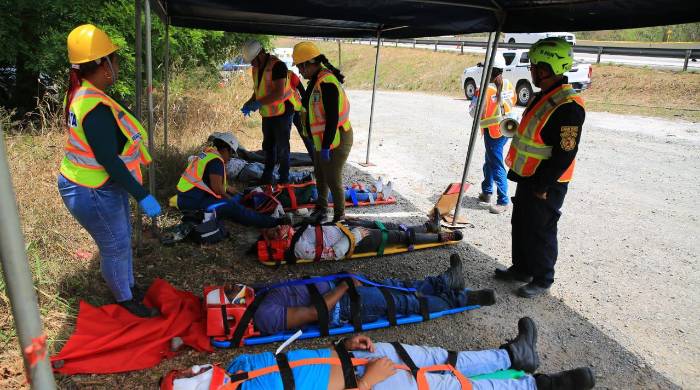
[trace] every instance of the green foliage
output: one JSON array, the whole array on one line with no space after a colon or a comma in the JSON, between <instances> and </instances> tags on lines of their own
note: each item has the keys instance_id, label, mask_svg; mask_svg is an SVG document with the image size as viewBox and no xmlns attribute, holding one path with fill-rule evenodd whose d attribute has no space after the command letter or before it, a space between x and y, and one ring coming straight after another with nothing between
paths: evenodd
<instances>
[{"instance_id":1,"label":"green foliage","mask_svg":"<svg viewBox=\"0 0 700 390\"><path fill-rule=\"evenodd\" d=\"M700 23L692 23L686 24L629 29L615 30L585 31L576 33L578 39L613 41L632 41L655 42L696 42L700 41Z\"/></svg>"},{"instance_id":2,"label":"green foliage","mask_svg":"<svg viewBox=\"0 0 700 390\"><path fill-rule=\"evenodd\" d=\"M17 69L18 80L35 80L39 73L46 74L61 86L65 87L69 65L67 60L66 39L70 31L80 24L91 23L103 29L120 48L119 52L120 66L119 79L112 92L127 101L133 100L135 84L135 2L131 0L96 0L78 1L56 0L0 0L0 5L5 13L0 20L0 38L3 48L0 52L0 67L13 67ZM260 39L265 45L269 45L269 37L241 34L170 27L170 52L172 68L184 73L197 67L215 73L218 66L237 52L245 41L253 37ZM153 79L157 86L163 78L163 58L165 51L165 27L156 14L152 12ZM28 93L33 102L36 89L28 92L25 84L16 90L19 100ZM26 107L26 102L15 101L13 107ZM142 12L143 19L142 26L145 34L145 16ZM144 37L144 67L146 42Z\"/></svg>"}]
</instances>

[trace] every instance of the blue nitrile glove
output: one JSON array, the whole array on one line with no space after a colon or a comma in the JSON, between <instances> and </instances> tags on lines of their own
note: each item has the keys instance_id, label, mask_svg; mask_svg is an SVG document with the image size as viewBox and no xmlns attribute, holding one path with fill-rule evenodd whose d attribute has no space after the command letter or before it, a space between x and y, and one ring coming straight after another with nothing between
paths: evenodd
<instances>
[{"instance_id":1,"label":"blue nitrile glove","mask_svg":"<svg viewBox=\"0 0 700 390\"><path fill-rule=\"evenodd\" d=\"M242 112L245 117L250 116L251 112L250 108L249 108L248 104L247 104L243 106L240 111Z\"/></svg>"},{"instance_id":2,"label":"blue nitrile glove","mask_svg":"<svg viewBox=\"0 0 700 390\"><path fill-rule=\"evenodd\" d=\"M326 161L330 161L330 149L321 149L320 155L321 155L322 160Z\"/></svg>"},{"instance_id":3,"label":"blue nitrile glove","mask_svg":"<svg viewBox=\"0 0 700 390\"><path fill-rule=\"evenodd\" d=\"M258 101L254 101L250 103L249 102L248 106L251 112L254 112L260 109L261 105Z\"/></svg>"},{"instance_id":4,"label":"blue nitrile glove","mask_svg":"<svg viewBox=\"0 0 700 390\"><path fill-rule=\"evenodd\" d=\"M152 218L157 216L161 214L161 208L158 202L152 195L149 195L143 199L138 203L147 216Z\"/></svg>"}]
</instances>

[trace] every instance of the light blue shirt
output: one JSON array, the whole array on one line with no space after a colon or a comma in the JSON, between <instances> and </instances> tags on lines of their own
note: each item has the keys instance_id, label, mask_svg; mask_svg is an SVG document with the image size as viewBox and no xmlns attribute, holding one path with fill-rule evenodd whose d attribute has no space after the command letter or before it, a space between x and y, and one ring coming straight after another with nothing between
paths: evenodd
<instances>
[{"instance_id":1,"label":"light blue shirt","mask_svg":"<svg viewBox=\"0 0 700 390\"><path fill-rule=\"evenodd\" d=\"M297 389L312 390L327 390L328 383L330 378L330 365L326 364L319 365L306 365L292 369ZM237 357L229 366L227 370L229 373L234 374L239 371L252 371L265 367L277 365L274 354L270 352L256 354L244 354ZM275 372L243 382L241 390L283 390L283 386L279 372ZM287 356L290 363L297 360L313 358L330 358L332 352L328 349L323 349L319 350L295 350L287 352Z\"/></svg>"}]
</instances>

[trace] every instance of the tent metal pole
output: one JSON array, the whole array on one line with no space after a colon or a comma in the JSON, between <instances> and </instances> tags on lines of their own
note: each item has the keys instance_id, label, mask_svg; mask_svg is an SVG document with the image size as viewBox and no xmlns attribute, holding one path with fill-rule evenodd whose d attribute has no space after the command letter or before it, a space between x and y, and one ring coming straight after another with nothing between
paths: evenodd
<instances>
[{"instance_id":1,"label":"tent metal pole","mask_svg":"<svg viewBox=\"0 0 700 390\"><path fill-rule=\"evenodd\" d=\"M381 28L377 30L377 46L375 58L375 62L373 84L370 115L368 133L367 146L366 155L366 159L364 165L367 166L371 165L370 160L371 140L374 110L375 106L376 88L377 81L378 77L378 68L379 58L381 43Z\"/></svg>"},{"instance_id":2,"label":"tent metal pole","mask_svg":"<svg viewBox=\"0 0 700 390\"><path fill-rule=\"evenodd\" d=\"M143 66L143 56L142 41L143 37L142 24L142 0L135 0L135 66L136 80L135 103L135 116L140 122L142 118L143 82L142 78ZM142 247L142 219L140 210L138 206L135 207L135 242L137 251Z\"/></svg>"},{"instance_id":3,"label":"tent metal pole","mask_svg":"<svg viewBox=\"0 0 700 390\"><path fill-rule=\"evenodd\" d=\"M491 77L493 61L496 55L504 18L502 18L495 33L490 33L489 46L487 50L480 86L480 92L473 121L467 154L460 186L458 198L452 223L453 225L456 223L461 206L461 202L464 194L464 184L466 183L469 169L471 162L476 141L478 134L480 119L483 112L486 93L484 92Z\"/></svg>"},{"instance_id":4,"label":"tent metal pole","mask_svg":"<svg viewBox=\"0 0 700 390\"><path fill-rule=\"evenodd\" d=\"M153 102L152 58L152 28L151 19L150 0L144 1L144 7L146 26L146 67L148 110L148 148L152 157L155 157L154 123ZM148 169L149 183L149 192L155 197L155 175L155 158ZM152 227L157 226L157 220L154 216L152 219Z\"/></svg>"},{"instance_id":5,"label":"tent metal pole","mask_svg":"<svg viewBox=\"0 0 700 390\"><path fill-rule=\"evenodd\" d=\"M338 68L341 69L342 69L342 53L341 40L339 39L337 40L338 46Z\"/></svg>"},{"instance_id":6,"label":"tent metal pole","mask_svg":"<svg viewBox=\"0 0 700 390\"><path fill-rule=\"evenodd\" d=\"M25 245L20 226L15 195L8 165L4 137L4 131L0 130L0 215L4 216L0 227L0 257L6 289L10 302L24 363L25 371L33 389L55 389L55 383L51 367L46 350L46 342L37 299L25 251ZM34 356L40 357L32 364L28 358ZM27 354L27 348L35 348L31 354Z\"/></svg>"},{"instance_id":7,"label":"tent metal pole","mask_svg":"<svg viewBox=\"0 0 700 390\"><path fill-rule=\"evenodd\" d=\"M168 149L168 119L169 107L168 103L169 91L169 73L170 51L170 44L169 19L166 19L165 26L165 42L164 65L164 92L163 127L164 131L163 142L164 149Z\"/></svg>"}]
</instances>

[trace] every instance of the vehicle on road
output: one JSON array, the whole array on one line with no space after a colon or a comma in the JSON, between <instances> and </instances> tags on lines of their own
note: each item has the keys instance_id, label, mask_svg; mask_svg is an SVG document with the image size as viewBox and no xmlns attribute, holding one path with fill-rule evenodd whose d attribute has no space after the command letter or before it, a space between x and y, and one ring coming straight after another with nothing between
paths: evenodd
<instances>
[{"instance_id":1,"label":"vehicle on road","mask_svg":"<svg viewBox=\"0 0 700 390\"><path fill-rule=\"evenodd\" d=\"M245 62L242 56L239 56L227 61L223 64L221 70L224 71L245 71L251 67L250 63Z\"/></svg>"},{"instance_id":2,"label":"vehicle on road","mask_svg":"<svg viewBox=\"0 0 700 390\"><path fill-rule=\"evenodd\" d=\"M286 64L288 69L293 71L297 76L301 76L297 67L292 65L293 63L292 55L293 49L291 48L276 48L272 50L272 54L279 58L279 59Z\"/></svg>"},{"instance_id":3,"label":"vehicle on road","mask_svg":"<svg viewBox=\"0 0 700 390\"><path fill-rule=\"evenodd\" d=\"M550 37L562 37L568 42L575 46L576 40L574 33L562 32L543 32L541 33L504 33L504 42L509 43L534 43L539 40Z\"/></svg>"},{"instance_id":4,"label":"vehicle on road","mask_svg":"<svg viewBox=\"0 0 700 390\"><path fill-rule=\"evenodd\" d=\"M495 55L502 55L507 65L503 71L503 77L509 80L515 87L518 105L526 106L531 98L533 93L540 90L533 85L530 72L528 68L530 64L528 54L528 50L522 49L515 50L499 51ZM592 69L590 64L580 63L575 62L571 70L565 73L570 83L576 91L581 91L587 89L591 83ZM483 64L479 63L475 66L465 68L461 77L461 82L467 99L471 99L476 91L478 82L480 82L483 69Z\"/></svg>"}]
</instances>

